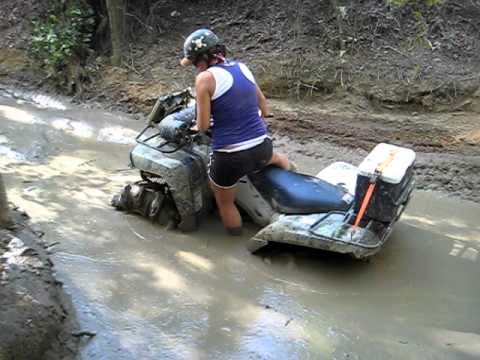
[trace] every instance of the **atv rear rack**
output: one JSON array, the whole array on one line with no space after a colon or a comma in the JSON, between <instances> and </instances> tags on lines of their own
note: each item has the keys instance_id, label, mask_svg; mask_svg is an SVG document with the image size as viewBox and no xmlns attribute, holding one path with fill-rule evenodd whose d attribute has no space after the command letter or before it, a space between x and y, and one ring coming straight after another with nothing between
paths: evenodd
<instances>
[{"instance_id":1,"label":"atv rear rack","mask_svg":"<svg viewBox=\"0 0 480 360\"><path fill-rule=\"evenodd\" d=\"M309 231L310 235L321 240L339 242L368 249L373 249L377 248L383 244L385 238L388 233L388 229L379 236L370 230L374 223L371 219L365 227L355 227L345 220L349 215L339 211L333 211L328 213L310 226Z\"/></svg>"}]
</instances>

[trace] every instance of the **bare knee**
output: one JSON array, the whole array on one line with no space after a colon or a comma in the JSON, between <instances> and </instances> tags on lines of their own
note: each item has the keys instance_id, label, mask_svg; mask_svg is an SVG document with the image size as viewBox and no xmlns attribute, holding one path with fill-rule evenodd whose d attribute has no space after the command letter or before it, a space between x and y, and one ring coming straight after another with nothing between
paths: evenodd
<instances>
[{"instance_id":1,"label":"bare knee","mask_svg":"<svg viewBox=\"0 0 480 360\"><path fill-rule=\"evenodd\" d=\"M212 182L210 182L210 186L214 194L216 202L219 207L227 207L233 205L235 200L236 190L235 188L222 188L216 185Z\"/></svg>"},{"instance_id":2,"label":"bare knee","mask_svg":"<svg viewBox=\"0 0 480 360\"><path fill-rule=\"evenodd\" d=\"M288 158L284 155L276 152L274 152L272 156L272 158L270 162L271 165L274 165L284 169L287 170L289 169L289 162Z\"/></svg>"},{"instance_id":3,"label":"bare knee","mask_svg":"<svg viewBox=\"0 0 480 360\"><path fill-rule=\"evenodd\" d=\"M242 222L241 217L235 204L235 196L236 190L235 188L225 189L219 187L212 183L211 185L220 214L223 223L227 229L233 229L242 227Z\"/></svg>"}]
</instances>

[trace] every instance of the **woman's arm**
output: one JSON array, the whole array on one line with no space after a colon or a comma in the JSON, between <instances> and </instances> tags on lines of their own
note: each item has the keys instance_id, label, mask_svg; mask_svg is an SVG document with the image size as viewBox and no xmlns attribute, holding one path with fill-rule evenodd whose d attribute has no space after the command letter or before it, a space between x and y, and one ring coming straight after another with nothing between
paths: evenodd
<instances>
[{"instance_id":1,"label":"woman's arm","mask_svg":"<svg viewBox=\"0 0 480 360\"><path fill-rule=\"evenodd\" d=\"M261 90L257 84L256 87L256 91L258 102L259 107L261 111L261 115L264 119L265 118L268 116L268 110L266 98Z\"/></svg>"},{"instance_id":2,"label":"woman's arm","mask_svg":"<svg viewBox=\"0 0 480 360\"><path fill-rule=\"evenodd\" d=\"M196 100L197 114L196 123L198 130L203 132L207 131L210 125L211 109L211 98L213 94L215 86L215 80L212 74L207 71L204 71L197 75L195 87L196 91Z\"/></svg>"}]
</instances>

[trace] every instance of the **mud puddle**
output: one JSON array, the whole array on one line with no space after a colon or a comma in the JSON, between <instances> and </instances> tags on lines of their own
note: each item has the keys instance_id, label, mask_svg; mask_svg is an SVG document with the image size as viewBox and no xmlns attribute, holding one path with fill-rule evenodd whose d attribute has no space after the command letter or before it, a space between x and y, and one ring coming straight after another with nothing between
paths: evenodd
<instances>
[{"instance_id":1,"label":"mud puddle","mask_svg":"<svg viewBox=\"0 0 480 360\"><path fill-rule=\"evenodd\" d=\"M474 359L480 357L480 289L478 285L480 240L480 205L445 198L433 193L417 192L385 248L369 263L358 262L338 255L279 245L260 256L248 255L243 241L256 230L250 226L242 239L226 237L218 220L207 219L198 233L188 234L168 231L141 218L114 211L109 205L110 198L127 181L137 179L137 173L126 170L130 140L143 124L110 114L69 108L64 110L37 107L33 104L18 104L16 98L0 98L0 133L4 138L2 144L26 158L0 156L0 165L9 186L11 200L25 209L45 232L47 241L56 244L53 259L60 279L72 295L82 328L97 334L81 351L78 359L318 359ZM314 174L322 168L320 162L306 155L298 155L300 167ZM98 134L110 128L110 137L102 139ZM68 118L67 127L54 121ZM329 147L318 143L316 148L330 151ZM335 157L338 151L324 158Z\"/></svg>"}]
</instances>

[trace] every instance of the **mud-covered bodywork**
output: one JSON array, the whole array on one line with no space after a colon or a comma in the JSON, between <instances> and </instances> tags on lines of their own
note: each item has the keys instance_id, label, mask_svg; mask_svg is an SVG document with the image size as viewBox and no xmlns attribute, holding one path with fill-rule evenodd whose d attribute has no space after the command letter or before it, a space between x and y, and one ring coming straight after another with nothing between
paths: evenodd
<instances>
[{"instance_id":1,"label":"mud-covered bodywork","mask_svg":"<svg viewBox=\"0 0 480 360\"><path fill-rule=\"evenodd\" d=\"M266 246L271 242L285 243L352 255L359 259L371 256L378 252L387 239L392 227L371 229L358 227L356 229L351 225L345 222L345 218L349 214L332 212L333 213L305 215L280 215L278 219L261 230L248 241L247 246L248 250L253 253Z\"/></svg>"},{"instance_id":2,"label":"mud-covered bodywork","mask_svg":"<svg viewBox=\"0 0 480 360\"><path fill-rule=\"evenodd\" d=\"M357 215L354 204L346 211L331 211L324 213L317 213L306 215L279 215L276 219L250 239L247 244L248 250L253 253L268 245L270 242L285 243L341 253L349 254L358 259L367 258L378 252L387 240L395 223L399 219L407 205L415 185L414 177L410 173L409 180L402 189L397 201L396 213L391 222L383 222L367 217L360 226L353 226L354 220ZM327 181L332 184L342 186L353 196L355 192L355 184L357 180L358 169L353 165L337 161L321 171L316 177Z\"/></svg>"},{"instance_id":3,"label":"mud-covered bodywork","mask_svg":"<svg viewBox=\"0 0 480 360\"><path fill-rule=\"evenodd\" d=\"M207 172L206 174L208 155L210 150L209 139L206 135L190 133L190 128L195 118L195 106L189 106L192 96L188 89L183 91L159 98L149 117L148 125L144 128L136 138L137 144L130 153L131 166L139 170L144 181L163 185L159 188L165 198L165 209L175 208L177 226L184 231L191 231L197 229L199 217L211 208L212 202L212 195L208 185ZM162 216L160 208L158 216ZM143 186L139 181L138 186Z\"/></svg>"},{"instance_id":4,"label":"mud-covered bodywork","mask_svg":"<svg viewBox=\"0 0 480 360\"><path fill-rule=\"evenodd\" d=\"M156 181L166 184L180 217L179 228L185 231L195 230L197 225L197 219L204 211L210 201L211 197L206 173L207 155L208 151L205 145L201 146L191 146L166 155L142 144L138 144L131 153L131 164L136 168L142 171L143 176L152 181Z\"/></svg>"}]
</instances>

